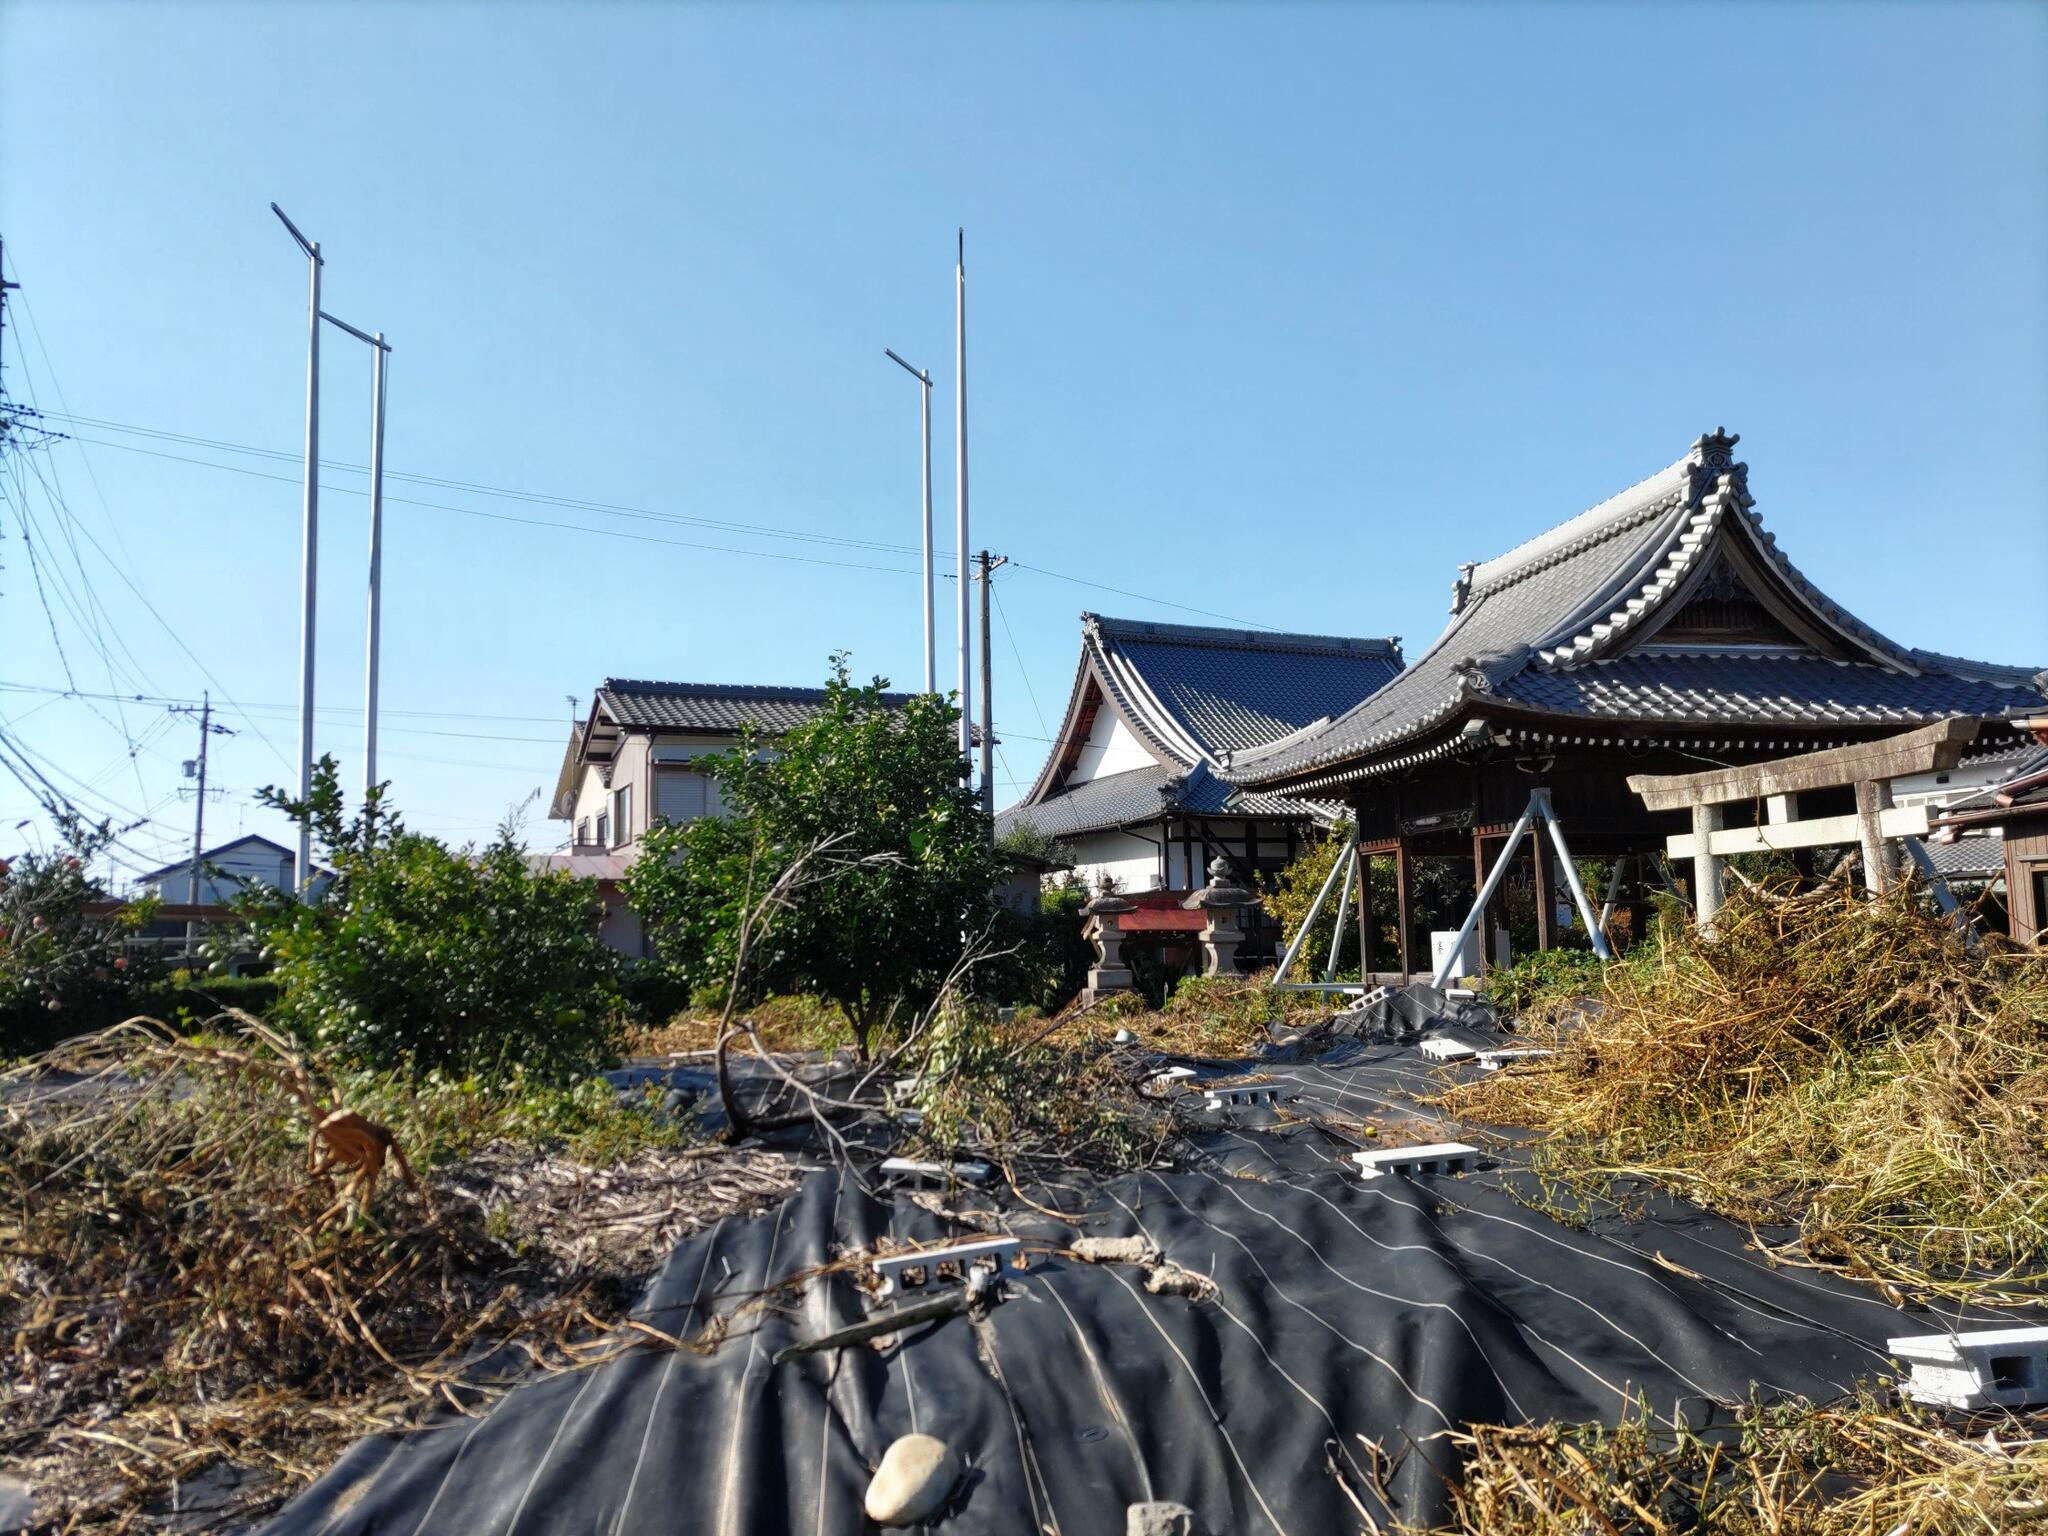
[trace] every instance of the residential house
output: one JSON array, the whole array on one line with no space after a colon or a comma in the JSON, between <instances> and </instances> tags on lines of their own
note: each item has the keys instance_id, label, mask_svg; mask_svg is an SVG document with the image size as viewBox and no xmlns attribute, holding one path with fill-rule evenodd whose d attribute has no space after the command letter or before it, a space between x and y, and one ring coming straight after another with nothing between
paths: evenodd
<instances>
[{"instance_id":1,"label":"residential house","mask_svg":"<svg viewBox=\"0 0 2048 1536\"><path fill-rule=\"evenodd\" d=\"M163 866L137 877L142 891L166 903L181 905L226 906L249 887L265 886L284 891L294 890L296 852L261 835L246 835L208 849L201 853L197 869L189 858Z\"/></svg>"},{"instance_id":2,"label":"residential house","mask_svg":"<svg viewBox=\"0 0 2048 1536\"><path fill-rule=\"evenodd\" d=\"M699 767L700 760L736 748L746 730L775 736L809 720L828 697L823 688L678 683L608 678L597 690L589 715L573 724L550 807L550 817L571 824L568 846L560 852L536 857L536 863L595 879L607 905L602 933L607 943L628 953L644 953L644 939L618 885L656 819L681 824L721 811L716 783ZM884 695L893 706L907 702L908 694Z\"/></svg>"}]
</instances>

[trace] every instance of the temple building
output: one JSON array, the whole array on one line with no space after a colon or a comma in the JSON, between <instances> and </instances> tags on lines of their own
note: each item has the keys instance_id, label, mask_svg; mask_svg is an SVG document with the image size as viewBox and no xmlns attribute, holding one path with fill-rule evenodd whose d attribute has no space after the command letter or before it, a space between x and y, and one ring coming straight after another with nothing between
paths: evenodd
<instances>
[{"instance_id":1,"label":"temple building","mask_svg":"<svg viewBox=\"0 0 2048 1536\"><path fill-rule=\"evenodd\" d=\"M1494 559L1458 567L1447 629L1410 667L1339 717L1258 744L1229 744L1213 772L1237 794L1349 805L1374 879L1396 882L1401 933L1369 936L1377 966L1428 974L1429 940L1413 923L1413 862L1431 856L1470 860L1475 889L1536 788L1547 789L1574 859L1636 855L1645 869L1670 835L1688 830L1678 815L1648 812L1625 785L1629 774L1685 772L1862 742L1957 714L1985 717L1979 751L2010 749L2019 732L2009 719L2044 706L2034 668L1991 665L1908 647L1883 636L1820 592L1786 557L1755 511L1747 466L1734 460L1735 435L1716 430L1659 473ZM1524 843L1542 947L1555 938L1559 869L1550 850L1535 858ZM1814 804L1804 814L1834 814L1838 808ZM1758 820L1786 809L1757 805Z\"/></svg>"},{"instance_id":2,"label":"temple building","mask_svg":"<svg viewBox=\"0 0 2048 1536\"><path fill-rule=\"evenodd\" d=\"M1124 894L1194 890L1204 886L1210 861L1221 856L1243 882L1284 867L1316 824L1330 824L1341 811L1332 801L1242 789L1217 777L1220 760L1342 716L1400 671L1399 640L1287 634L1143 622L1083 613L1080 659L1067 711L1044 767L1024 799L998 816L999 835L1026 824L1059 843L1092 889L1107 879Z\"/></svg>"}]
</instances>

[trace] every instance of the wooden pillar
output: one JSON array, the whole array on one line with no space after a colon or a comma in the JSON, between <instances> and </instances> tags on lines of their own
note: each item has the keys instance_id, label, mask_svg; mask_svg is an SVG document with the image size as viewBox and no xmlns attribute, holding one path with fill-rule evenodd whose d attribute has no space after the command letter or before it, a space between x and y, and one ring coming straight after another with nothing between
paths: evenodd
<instances>
[{"instance_id":1,"label":"wooden pillar","mask_svg":"<svg viewBox=\"0 0 2048 1536\"><path fill-rule=\"evenodd\" d=\"M1702 929L1711 929L1713 920L1724 900L1724 874L1722 856L1710 850L1711 834L1721 829L1724 821L1724 806L1717 804L1707 805L1695 804L1692 809L1692 827L1695 844L1693 894L1697 922Z\"/></svg>"},{"instance_id":2,"label":"wooden pillar","mask_svg":"<svg viewBox=\"0 0 2048 1536\"><path fill-rule=\"evenodd\" d=\"M1373 910L1372 859L1361 848L1358 855L1359 897L1359 934L1361 950L1361 983L1369 988L1376 955L1377 931L1376 918Z\"/></svg>"},{"instance_id":3,"label":"wooden pillar","mask_svg":"<svg viewBox=\"0 0 2048 1536\"><path fill-rule=\"evenodd\" d=\"M1412 980L1411 915L1412 903L1411 874L1408 838L1402 836L1397 839L1395 854L1395 870L1398 939L1400 954L1398 967L1404 985Z\"/></svg>"},{"instance_id":4,"label":"wooden pillar","mask_svg":"<svg viewBox=\"0 0 2048 1536\"><path fill-rule=\"evenodd\" d=\"M1473 862L1473 892L1475 900L1484 887L1487 873L1483 836L1476 826L1472 834ZM1479 959L1476 971L1481 976L1485 975L1490 948L1491 926L1488 911L1482 910L1479 914L1476 926Z\"/></svg>"},{"instance_id":5,"label":"wooden pillar","mask_svg":"<svg viewBox=\"0 0 2048 1536\"><path fill-rule=\"evenodd\" d=\"M1546 826L1539 822L1531 828L1530 842L1533 861L1533 890L1536 910L1537 949L1546 950L1556 947L1555 916L1551 887Z\"/></svg>"}]
</instances>

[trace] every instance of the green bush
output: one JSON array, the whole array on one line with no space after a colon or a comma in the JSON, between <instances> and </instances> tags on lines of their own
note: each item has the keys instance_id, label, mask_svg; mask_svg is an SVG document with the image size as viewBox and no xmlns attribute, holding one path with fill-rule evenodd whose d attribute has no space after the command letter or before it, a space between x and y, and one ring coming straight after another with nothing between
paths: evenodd
<instances>
[{"instance_id":1,"label":"green bush","mask_svg":"<svg viewBox=\"0 0 2048 1536\"><path fill-rule=\"evenodd\" d=\"M108 892L88 873L91 860L112 840L109 825L89 827L76 817L59 817L64 850L48 854L29 853L0 864L0 1057L30 1052L118 1019L139 987L156 973L151 965L123 954L124 937L150 919L154 902L128 903L110 915L94 915L86 909L108 899Z\"/></svg>"},{"instance_id":2,"label":"green bush","mask_svg":"<svg viewBox=\"0 0 2048 1536\"><path fill-rule=\"evenodd\" d=\"M1428 933L1433 929L1459 926L1471 905L1473 890L1469 861L1433 856L1411 859L1411 951L1408 968L1428 972ZM1308 847L1278 875L1275 887L1265 898L1265 910L1283 925L1283 947L1292 942L1352 830L1345 821ZM1385 971L1401 970L1396 882L1391 857L1373 857L1371 888L1376 939L1373 969ZM1332 890L1296 962L1291 979L1319 978L1327 961L1340 893ZM1355 979L1358 975L1355 907L1349 912L1340 979Z\"/></svg>"},{"instance_id":3,"label":"green bush","mask_svg":"<svg viewBox=\"0 0 2048 1536\"><path fill-rule=\"evenodd\" d=\"M1004 909L997 914L991 938L997 951L1009 951L978 969L973 982L976 995L998 1005L1029 1006L1050 1011L1060 1008L1084 986L1094 953L1092 944L1083 937L1083 911L1089 893L1078 884L1060 884L1042 892L1038 911L1026 915Z\"/></svg>"},{"instance_id":4,"label":"green bush","mask_svg":"<svg viewBox=\"0 0 2048 1536\"><path fill-rule=\"evenodd\" d=\"M990 819L962 778L955 709L936 696L916 695L898 707L883 698L884 680L853 686L842 655L834 655L824 703L810 719L775 740L773 752L751 738L731 753L697 761L717 782L729 815L652 829L623 885L660 957L694 988L726 986L734 974L747 919L786 873L794 882L768 923L750 929L742 993L745 1000L776 993L810 993L829 999L844 1010L864 1057L874 1031L890 1019L906 1020L931 1001L967 942L990 930L1008 860L993 847Z\"/></svg>"},{"instance_id":5,"label":"green bush","mask_svg":"<svg viewBox=\"0 0 2048 1536\"><path fill-rule=\"evenodd\" d=\"M615 958L598 940L600 906L593 882L531 868L507 827L482 851L452 850L433 838L409 832L383 808L378 794L353 819L345 818L333 760L323 757L306 802L265 790L265 800L310 826L335 879L322 899L308 904L267 889L246 895L238 908L273 970L276 1018L316 1045L338 1047L352 1059L371 1066L466 1073L520 1068L536 1082L558 1082L589 1072L613 1058L619 1002Z\"/></svg>"},{"instance_id":6,"label":"green bush","mask_svg":"<svg viewBox=\"0 0 2048 1536\"><path fill-rule=\"evenodd\" d=\"M1527 952L1509 968L1490 970L1484 979L1483 993L1504 1016L1517 1017L1527 1013L1550 1010L1602 992L1607 965L1588 949L1557 949Z\"/></svg>"}]
</instances>

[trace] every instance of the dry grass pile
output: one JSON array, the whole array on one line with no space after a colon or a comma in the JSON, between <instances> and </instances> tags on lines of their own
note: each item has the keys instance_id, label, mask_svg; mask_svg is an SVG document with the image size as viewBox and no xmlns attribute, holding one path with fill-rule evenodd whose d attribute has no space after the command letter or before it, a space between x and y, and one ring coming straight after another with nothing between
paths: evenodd
<instances>
[{"instance_id":1,"label":"dry grass pile","mask_svg":"<svg viewBox=\"0 0 2048 1536\"><path fill-rule=\"evenodd\" d=\"M852 1031L843 1014L829 1002L813 996L775 996L744 1010L769 1050L791 1053L837 1050L852 1044ZM708 1006L680 1013L663 1025L629 1032L625 1046L628 1056L660 1056L710 1052L716 1048L723 1021L722 1008Z\"/></svg>"},{"instance_id":2,"label":"dry grass pile","mask_svg":"<svg viewBox=\"0 0 2048 1536\"><path fill-rule=\"evenodd\" d=\"M1607 970L1592 1007L1534 1008L1524 1018L1530 1042L1556 1048L1554 1060L1492 1077L1450 1095L1458 1111L1553 1132L1537 1163L1576 1182L1636 1174L1739 1219L1797 1225L1799 1247L1778 1252L1874 1278L1989 1296L2002 1289L2020 1292L2048 1277L2048 1139L2048 958L1988 941L1976 955L1907 888L1879 900L1834 885L1791 898L1746 892L1722 911L1714 940L1688 930Z\"/></svg>"},{"instance_id":3,"label":"dry grass pile","mask_svg":"<svg viewBox=\"0 0 2048 1536\"><path fill-rule=\"evenodd\" d=\"M1926 1416L1869 1401L1824 1407L1796 1403L1750 1409L1736 1434L1707 1438L1654 1426L1640 1415L1611 1430L1595 1426L1482 1427L1447 1438L1466 1464L1455 1497L1455 1521L1436 1536L1695 1536L1993 1536L2048 1523L2048 1425L2007 1420L1969 1438Z\"/></svg>"},{"instance_id":4,"label":"dry grass pile","mask_svg":"<svg viewBox=\"0 0 2048 1536\"><path fill-rule=\"evenodd\" d=\"M185 1039L139 1021L67 1046L12 1074L0 1090L0 1337L9 1341L7 1392L0 1400L0 1460L29 1478L45 1519L70 1529L146 1529L179 1485L224 1464L252 1474L244 1515L289 1495L356 1435L407 1421L437 1402L472 1407L487 1390L467 1366L506 1345L510 1362L572 1365L620 1344L604 1335L675 1237L725 1212L778 1199L795 1181L780 1164L681 1146L659 1115L595 1094L323 1074L250 1020L232 1037ZM348 1125L389 1154L374 1189L345 1165L308 1171L320 1123Z\"/></svg>"}]
</instances>

